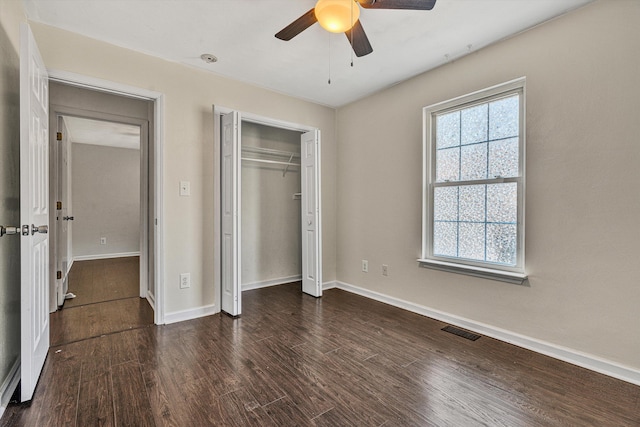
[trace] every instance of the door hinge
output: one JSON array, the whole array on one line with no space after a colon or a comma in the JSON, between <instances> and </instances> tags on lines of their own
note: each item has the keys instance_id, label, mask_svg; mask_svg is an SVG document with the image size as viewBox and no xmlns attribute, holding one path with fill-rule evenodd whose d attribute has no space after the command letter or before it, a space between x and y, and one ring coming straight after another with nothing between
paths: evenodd
<instances>
[{"instance_id":1,"label":"door hinge","mask_svg":"<svg viewBox=\"0 0 640 427\"><path fill-rule=\"evenodd\" d=\"M57 280L62 279L62 271L57 271L56 276L56 278L59 279Z\"/></svg>"},{"instance_id":2,"label":"door hinge","mask_svg":"<svg viewBox=\"0 0 640 427\"><path fill-rule=\"evenodd\" d=\"M56 140L58 141L62 141L62 134L61 132L57 132L56 135Z\"/></svg>"},{"instance_id":3,"label":"door hinge","mask_svg":"<svg viewBox=\"0 0 640 427\"><path fill-rule=\"evenodd\" d=\"M62 203L61 201L57 201L56 204L56 210L62 210Z\"/></svg>"}]
</instances>

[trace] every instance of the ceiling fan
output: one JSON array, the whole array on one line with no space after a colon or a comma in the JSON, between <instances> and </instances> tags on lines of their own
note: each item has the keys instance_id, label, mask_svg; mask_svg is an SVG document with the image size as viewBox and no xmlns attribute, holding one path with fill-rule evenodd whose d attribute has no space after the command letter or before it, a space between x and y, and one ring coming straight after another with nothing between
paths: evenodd
<instances>
[{"instance_id":1,"label":"ceiling fan","mask_svg":"<svg viewBox=\"0 0 640 427\"><path fill-rule=\"evenodd\" d=\"M437 0L318 0L314 8L310 10L287 26L274 36L287 42L318 21L322 27L328 31L336 33L345 33L357 57L366 56L373 51L362 25L359 20L360 10L359 6L368 9L395 9L418 10L432 10Z\"/></svg>"}]
</instances>

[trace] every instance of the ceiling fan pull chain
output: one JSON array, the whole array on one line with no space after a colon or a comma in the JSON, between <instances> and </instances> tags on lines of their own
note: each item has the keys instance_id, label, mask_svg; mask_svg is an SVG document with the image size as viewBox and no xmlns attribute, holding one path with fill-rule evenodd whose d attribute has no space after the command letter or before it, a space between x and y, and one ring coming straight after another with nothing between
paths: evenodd
<instances>
[{"instance_id":1,"label":"ceiling fan pull chain","mask_svg":"<svg viewBox=\"0 0 640 427\"><path fill-rule=\"evenodd\" d=\"M329 69L329 74L328 83L330 86L331 82L331 43L331 34L329 34L329 59L328 63Z\"/></svg>"}]
</instances>

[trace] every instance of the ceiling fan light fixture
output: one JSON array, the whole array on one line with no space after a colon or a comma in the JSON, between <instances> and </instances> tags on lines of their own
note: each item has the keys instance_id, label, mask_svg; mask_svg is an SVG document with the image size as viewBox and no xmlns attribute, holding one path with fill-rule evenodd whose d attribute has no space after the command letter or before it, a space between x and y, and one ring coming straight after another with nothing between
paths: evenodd
<instances>
[{"instance_id":1,"label":"ceiling fan light fixture","mask_svg":"<svg viewBox=\"0 0 640 427\"><path fill-rule=\"evenodd\" d=\"M353 0L318 0L315 6L315 16L320 25L327 31L335 33L343 33L352 28L354 24L358 21L360 13L359 5Z\"/></svg>"}]
</instances>

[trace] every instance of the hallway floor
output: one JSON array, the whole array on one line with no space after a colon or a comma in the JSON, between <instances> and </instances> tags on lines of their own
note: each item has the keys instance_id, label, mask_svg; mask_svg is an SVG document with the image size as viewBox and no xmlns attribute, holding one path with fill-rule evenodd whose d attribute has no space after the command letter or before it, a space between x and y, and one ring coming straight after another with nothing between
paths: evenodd
<instances>
[{"instance_id":1,"label":"hallway floor","mask_svg":"<svg viewBox=\"0 0 640 427\"><path fill-rule=\"evenodd\" d=\"M111 333L153 325L153 311L146 300L139 298L139 257L117 258L74 262L69 275L69 291L75 294L76 298L66 300L63 308L50 315L51 325L50 338L51 346L74 342Z\"/></svg>"}]
</instances>

